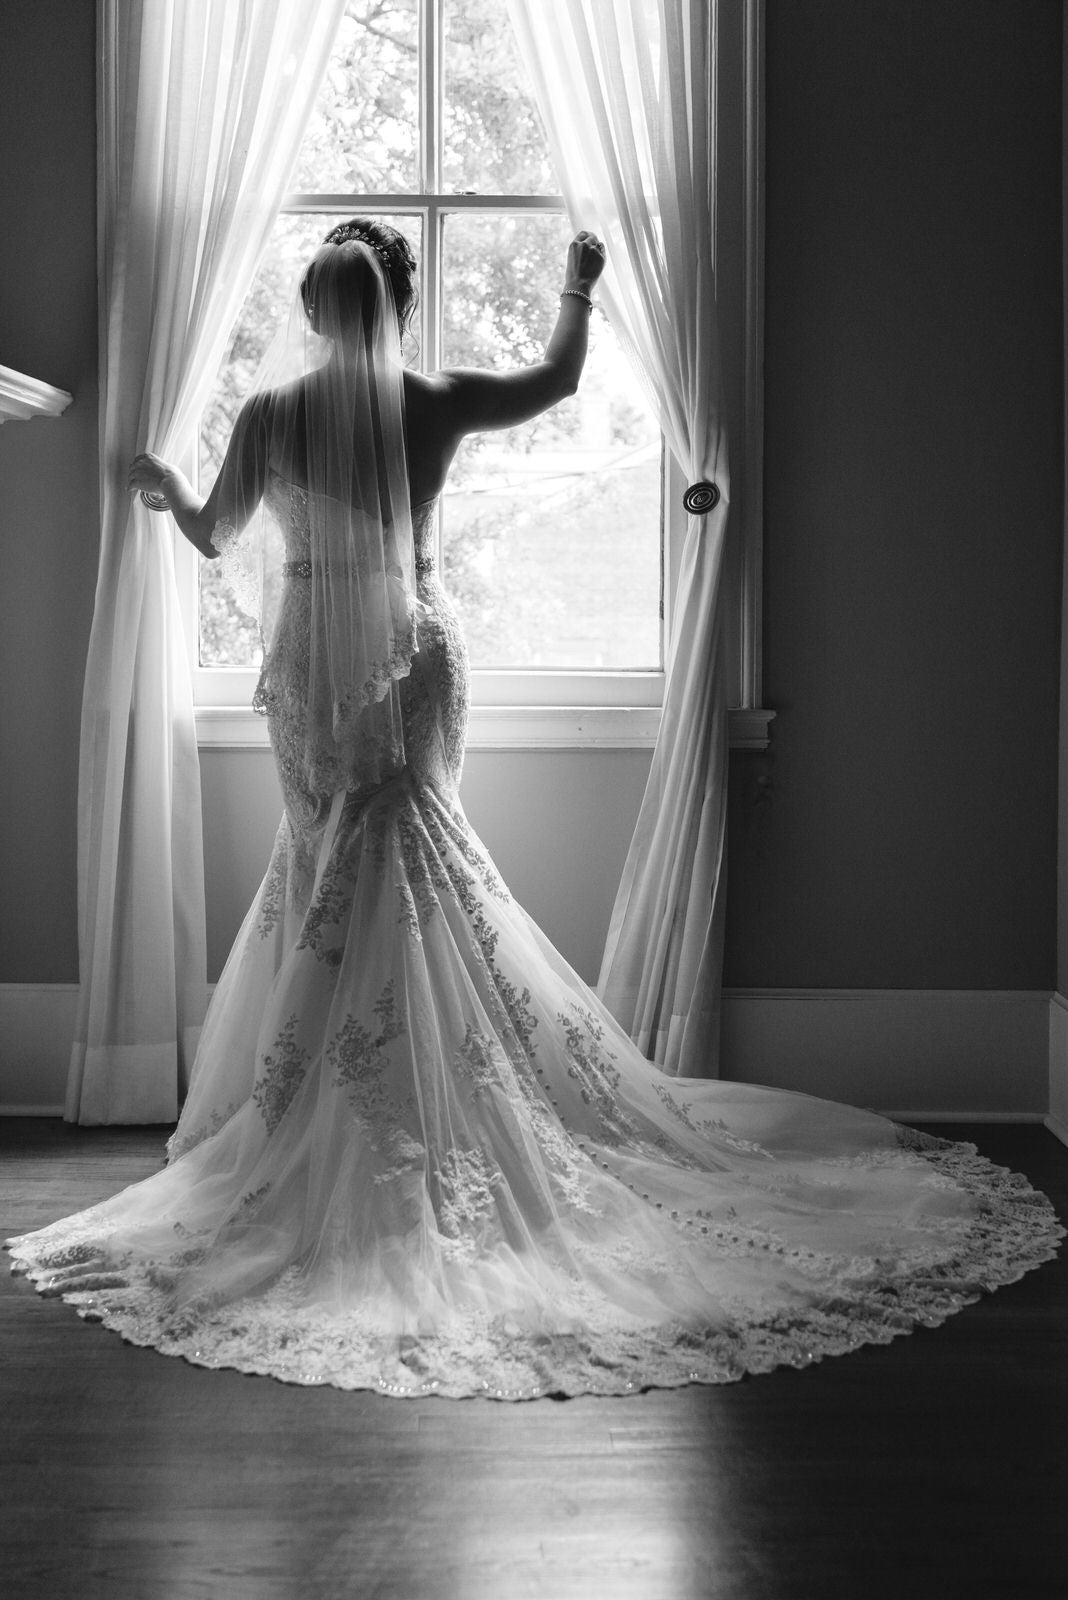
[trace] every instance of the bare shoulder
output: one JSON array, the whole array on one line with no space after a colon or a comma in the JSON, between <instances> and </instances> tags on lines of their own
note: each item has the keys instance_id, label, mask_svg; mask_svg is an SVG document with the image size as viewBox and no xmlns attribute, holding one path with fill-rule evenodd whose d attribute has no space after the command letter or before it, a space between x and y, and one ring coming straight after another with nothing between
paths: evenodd
<instances>
[{"instance_id":1,"label":"bare shoulder","mask_svg":"<svg viewBox=\"0 0 1068 1600\"><path fill-rule=\"evenodd\" d=\"M405 406L410 420L415 421L420 429L432 428L436 432L449 430L451 391L445 373L435 372L428 374L405 370L404 377Z\"/></svg>"},{"instance_id":2,"label":"bare shoulder","mask_svg":"<svg viewBox=\"0 0 1068 1600\"><path fill-rule=\"evenodd\" d=\"M433 402L449 392L448 375L446 371L436 371L429 374L405 368L403 376L406 403Z\"/></svg>"}]
</instances>

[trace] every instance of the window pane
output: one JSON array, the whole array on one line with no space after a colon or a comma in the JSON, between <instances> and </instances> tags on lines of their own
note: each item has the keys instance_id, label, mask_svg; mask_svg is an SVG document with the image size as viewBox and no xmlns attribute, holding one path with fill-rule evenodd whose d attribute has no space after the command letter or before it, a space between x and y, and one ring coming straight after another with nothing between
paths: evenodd
<instances>
[{"instance_id":1,"label":"window pane","mask_svg":"<svg viewBox=\"0 0 1068 1600\"><path fill-rule=\"evenodd\" d=\"M484 194L552 194L559 191L550 167L544 130L516 56L513 32L504 0L444 0L444 30L443 187L446 192L472 191Z\"/></svg>"},{"instance_id":2,"label":"window pane","mask_svg":"<svg viewBox=\"0 0 1068 1600\"><path fill-rule=\"evenodd\" d=\"M594 312L590 353L579 394L520 428L474 436L465 441L451 472L443 511L443 557L447 585L461 613L474 666L657 670L661 664L661 436L606 321ZM443 249L445 301L443 350L446 365L507 368L539 359L555 318L569 223L558 214L489 215L464 212L445 218Z\"/></svg>"},{"instance_id":3,"label":"window pane","mask_svg":"<svg viewBox=\"0 0 1068 1600\"><path fill-rule=\"evenodd\" d=\"M272 338L288 312L302 268L327 232L349 213L278 216L260 268L243 308L202 419L199 455L200 482L205 493L217 476L239 407L250 392L255 373ZM220 574L218 563L200 558L199 665L209 667L258 665L261 658L256 625L240 612ZM385 214L382 218L405 234L418 258L422 254L421 218Z\"/></svg>"},{"instance_id":4,"label":"window pane","mask_svg":"<svg viewBox=\"0 0 1068 1600\"><path fill-rule=\"evenodd\" d=\"M414 193L418 184L419 119L419 0L349 0L324 81L300 150L291 188L299 192Z\"/></svg>"}]
</instances>

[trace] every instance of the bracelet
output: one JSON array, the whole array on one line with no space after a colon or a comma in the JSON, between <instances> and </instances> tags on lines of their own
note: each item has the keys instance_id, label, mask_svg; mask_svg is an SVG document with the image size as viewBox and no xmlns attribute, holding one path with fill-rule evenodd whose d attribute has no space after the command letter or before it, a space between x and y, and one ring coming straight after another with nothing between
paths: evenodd
<instances>
[{"instance_id":1,"label":"bracelet","mask_svg":"<svg viewBox=\"0 0 1068 1600\"><path fill-rule=\"evenodd\" d=\"M561 292L560 298L567 296L572 296L583 300L592 312L594 303L590 295L581 290L573 289L566 289Z\"/></svg>"},{"instance_id":2,"label":"bracelet","mask_svg":"<svg viewBox=\"0 0 1068 1600\"><path fill-rule=\"evenodd\" d=\"M142 490L139 495L142 502L149 510L156 512L167 512L171 506L164 495Z\"/></svg>"}]
</instances>

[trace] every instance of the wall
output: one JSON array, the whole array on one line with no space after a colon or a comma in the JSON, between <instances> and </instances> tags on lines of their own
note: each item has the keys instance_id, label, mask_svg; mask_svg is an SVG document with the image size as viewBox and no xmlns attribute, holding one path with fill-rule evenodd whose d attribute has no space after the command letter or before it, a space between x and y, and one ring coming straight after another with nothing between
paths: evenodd
<instances>
[{"instance_id":1,"label":"wall","mask_svg":"<svg viewBox=\"0 0 1068 1600\"><path fill-rule=\"evenodd\" d=\"M0 143L21 157L0 170L0 362L68 389L76 399L62 418L0 428L0 525L4 539L0 618L4 681L0 821L0 871L4 888L0 935L0 985L70 984L77 979L76 814L78 728L99 543L96 430L95 6L88 0L21 0L5 8L0 66ZM587 977L595 979L605 928L648 766L647 752L470 754L462 794L470 814L520 900ZM269 755L208 751L203 758L210 977L214 980L263 868L281 807ZM10 1030L18 1042L26 1032L20 1021Z\"/></svg>"},{"instance_id":2,"label":"wall","mask_svg":"<svg viewBox=\"0 0 1068 1600\"><path fill-rule=\"evenodd\" d=\"M1058 652L1061 543L1060 2L1047 0L1013 8L994 0L896 0L858 7L853 0L769 0L767 11L766 579L766 703L778 709L770 753L732 758L727 976L729 986L965 990L1049 990L1055 978ZM515 891L589 978L594 974L612 897L605 885L617 877L646 762L638 753L614 753L627 777L621 789L603 753L547 757L476 754L469 759L464 800ZM574 895L575 869L593 864L576 843L585 830L600 842L596 869ZM244 875L227 903L227 928L252 879ZM220 772L256 758L216 755Z\"/></svg>"},{"instance_id":3,"label":"wall","mask_svg":"<svg viewBox=\"0 0 1068 1600\"><path fill-rule=\"evenodd\" d=\"M595 982L613 900L648 771L648 752L637 750L583 752L475 752L467 753L461 795L470 823L482 839L514 896L588 981ZM265 865L281 811L281 800L269 752L202 751L210 976L215 978Z\"/></svg>"},{"instance_id":4,"label":"wall","mask_svg":"<svg viewBox=\"0 0 1068 1600\"><path fill-rule=\"evenodd\" d=\"M1057 719L1062 472L1060 225L1060 1L857 0L769 1L767 16L766 559L766 701L779 710L770 757L735 761L728 977L735 985L955 989L1050 989L1055 979Z\"/></svg>"},{"instance_id":5,"label":"wall","mask_svg":"<svg viewBox=\"0 0 1068 1600\"><path fill-rule=\"evenodd\" d=\"M1056 989L1063 996L1068 997L1068 495L1066 495L1065 516L1065 558L1063 566L1060 701L1060 744L1058 862L1058 951ZM1065 7L1066 23L1063 42L1062 106L1062 285L1066 333L1068 335L1068 3ZM1068 404L1064 415L1063 456L1066 486L1068 486ZM1068 336L1061 342L1065 392L1068 396ZM1064 1106L1068 1116L1068 1099Z\"/></svg>"},{"instance_id":6,"label":"wall","mask_svg":"<svg viewBox=\"0 0 1068 1600\"><path fill-rule=\"evenodd\" d=\"M1050 1033L1049 1122L1064 1142L1068 1144L1068 499L1066 495L1066 532L1062 592L1062 631L1061 642L1059 810L1058 823L1058 922L1056 995L1051 1006ZM1068 326L1068 7L1066 3L1063 45L1062 102L1062 277L1066 330ZM1064 417L1064 464L1068 484L1068 405ZM1065 390L1068 395L1068 337L1062 344Z\"/></svg>"},{"instance_id":7,"label":"wall","mask_svg":"<svg viewBox=\"0 0 1068 1600\"><path fill-rule=\"evenodd\" d=\"M1061 527L1060 0L870 0L769 0L767 22L766 701L779 711L769 755L733 758L727 982L762 989L1049 990L1056 979L1057 714ZM20 0L5 7L0 77L0 135L20 159L0 172L0 360L75 392L75 403L63 419L0 428L0 507L4 536L0 631L4 652L1 984L71 982L76 972L74 836L77 723L96 562L93 5L90 0ZM503 756L473 753L463 793L472 818L521 900L587 976L592 977L647 759L641 752ZM268 761L257 755L208 751L203 761L213 973L260 872L279 807Z\"/></svg>"},{"instance_id":8,"label":"wall","mask_svg":"<svg viewBox=\"0 0 1068 1600\"><path fill-rule=\"evenodd\" d=\"M91 619L98 550L95 65L95 5L90 0L19 0L4 5L0 50L0 273L0 363L69 391L75 400L62 417L0 426L0 533L3 573L0 589L0 667L3 685L0 737L0 874L3 910L0 916L0 982L60 983L77 977L75 830L77 760L82 678Z\"/></svg>"}]
</instances>

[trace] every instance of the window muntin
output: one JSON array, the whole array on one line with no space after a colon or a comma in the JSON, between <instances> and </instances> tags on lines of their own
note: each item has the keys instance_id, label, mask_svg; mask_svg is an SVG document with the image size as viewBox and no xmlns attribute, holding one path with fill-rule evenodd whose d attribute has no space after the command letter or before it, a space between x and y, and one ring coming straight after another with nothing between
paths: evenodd
<instances>
[{"instance_id":1,"label":"window muntin","mask_svg":"<svg viewBox=\"0 0 1068 1600\"><path fill-rule=\"evenodd\" d=\"M219 471L239 408L249 392L255 372L284 316L288 314L293 285L302 264L308 261L329 228L352 214L347 210L336 215L284 211L277 217L252 288L247 296L201 422L198 464L201 483L211 485ZM199 635L196 659L200 668L258 669L261 653L258 626L241 612L223 578L218 562L197 558ZM422 254L422 228L419 216L383 214L383 219L404 232L417 256Z\"/></svg>"},{"instance_id":2,"label":"window muntin","mask_svg":"<svg viewBox=\"0 0 1068 1600\"><path fill-rule=\"evenodd\" d=\"M503 0L442 0L442 138L441 189L493 194L537 195L553 193L558 187L550 165L542 123L518 63L511 28Z\"/></svg>"},{"instance_id":3,"label":"window muntin","mask_svg":"<svg viewBox=\"0 0 1068 1600\"><path fill-rule=\"evenodd\" d=\"M534 187L551 182L543 132L519 77L504 0L351 0L295 170L302 190L288 199L237 327L204 420L199 462L206 483L214 477L235 411L281 315L296 270L334 222L355 213L381 215L409 236L421 265L421 365L510 366L538 359L552 325L569 227L559 197ZM656 703L662 678L662 445L658 429L602 315L594 313L590 358L579 395L523 428L473 436L462 447L441 502L442 567L468 634L478 700ZM230 668L234 698L241 694L232 669L254 670L259 660L255 628L237 611L213 564L201 561L196 658L204 669ZM630 674L628 685L605 685L605 672ZM218 683L201 700L220 700Z\"/></svg>"},{"instance_id":4,"label":"window muntin","mask_svg":"<svg viewBox=\"0 0 1068 1600\"><path fill-rule=\"evenodd\" d=\"M293 191L304 193L327 192L339 194L414 193L420 189L421 62L420 0L351 0L342 19L326 73L301 146L293 176Z\"/></svg>"},{"instance_id":5,"label":"window muntin","mask_svg":"<svg viewBox=\"0 0 1068 1600\"><path fill-rule=\"evenodd\" d=\"M591 320L590 350L579 393L519 428L471 435L457 453L444 499L442 538L446 581L463 620L473 663L484 668L657 671L661 664L661 437L606 320L598 311ZM445 366L506 367L539 357L555 319L562 257L571 231L565 216L534 213L503 215L467 210L444 217L441 269L451 289L443 304L442 355ZM491 262L496 279L489 292L470 264Z\"/></svg>"}]
</instances>

